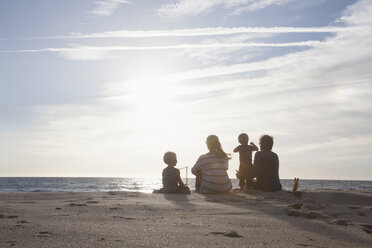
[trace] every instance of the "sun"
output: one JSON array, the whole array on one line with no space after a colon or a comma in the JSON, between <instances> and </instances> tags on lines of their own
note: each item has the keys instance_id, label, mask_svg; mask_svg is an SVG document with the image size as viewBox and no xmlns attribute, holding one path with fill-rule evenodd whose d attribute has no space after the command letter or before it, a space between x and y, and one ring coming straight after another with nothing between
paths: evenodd
<instances>
[{"instance_id":1,"label":"sun","mask_svg":"<svg viewBox=\"0 0 372 248\"><path fill-rule=\"evenodd\" d=\"M129 86L129 95L130 101L134 108L133 111L135 118L140 122L148 122L161 124L162 122L167 121L167 113L171 112L176 106L174 105L176 104L174 100L178 92L176 86L170 82L162 79L158 77L148 78L138 79L131 82Z\"/></svg>"}]
</instances>

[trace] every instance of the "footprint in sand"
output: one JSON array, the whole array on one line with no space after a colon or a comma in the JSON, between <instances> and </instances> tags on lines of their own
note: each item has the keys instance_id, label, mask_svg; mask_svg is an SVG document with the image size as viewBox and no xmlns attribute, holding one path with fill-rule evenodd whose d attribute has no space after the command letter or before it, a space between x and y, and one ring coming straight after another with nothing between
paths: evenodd
<instances>
[{"instance_id":1,"label":"footprint in sand","mask_svg":"<svg viewBox=\"0 0 372 248\"><path fill-rule=\"evenodd\" d=\"M286 212L287 215L290 216L297 217L301 215L301 212L297 210L287 209Z\"/></svg>"},{"instance_id":2,"label":"footprint in sand","mask_svg":"<svg viewBox=\"0 0 372 248\"><path fill-rule=\"evenodd\" d=\"M130 220L135 220L135 218L129 217L118 216L114 216L112 217L121 219Z\"/></svg>"},{"instance_id":3,"label":"footprint in sand","mask_svg":"<svg viewBox=\"0 0 372 248\"><path fill-rule=\"evenodd\" d=\"M22 221L17 221L17 223L25 224L26 223L31 223L25 220L20 220Z\"/></svg>"},{"instance_id":4,"label":"footprint in sand","mask_svg":"<svg viewBox=\"0 0 372 248\"><path fill-rule=\"evenodd\" d=\"M221 200L215 199L206 199L207 202L221 202Z\"/></svg>"},{"instance_id":5,"label":"footprint in sand","mask_svg":"<svg viewBox=\"0 0 372 248\"><path fill-rule=\"evenodd\" d=\"M10 246L15 246L16 245L16 241L6 241L5 243L12 245Z\"/></svg>"},{"instance_id":6,"label":"footprint in sand","mask_svg":"<svg viewBox=\"0 0 372 248\"><path fill-rule=\"evenodd\" d=\"M222 235L227 237L231 237L238 238L243 237L236 232L237 231L232 230L231 231L225 232L211 232L205 235L207 236L211 234L214 235Z\"/></svg>"},{"instance_id":7,"label":"footprint in sand","mask_svg":"<svg viewBox=\"0 0 372 248\"><path fill-rule=\"evenodd\" d=\"M300 243L296 244L303 247L307 247L311 245Z\"/></svg>"},{"instance_id":8,"label":"footprint in sand","mask_svg":"<svg viewBox=\"0 0 372 248\"><path fill-rule=\"evenodd\" d=\"M117 207L113 207L108 209L111 211L114 211L122 209L118 207Z\"/></svg>"},{"instance_id":9,"label":"footprint in sand","mask_svg":"<svg viewBox=\"0 0 372 248\"><path fill-rule=\"evenodd\" d=\"M41 237L42 239L42 237L46 237L46 238L51 236L52 234L50 232L46 231L41 231L43 232L39 232L39 235L38 233L37 237Z\"/></svg>"},{"instance_id":10,"label":"footprint in sand","mask_svg":"<svg viewBox=\"0 0 372 248\"><path fill-rule=\"evenodd\" d=\"M309 212L307 212L303 214L304 217L310 219L317 219L322 217L322 216L319 212L311 211Z\"/></svg>"},{"instance_id":11,"label":"footprint in sand","mask_svg":"<svg viewBox=\"0 0 372 248\"><path fill-rule=\"evenodd\" d=\"M368 224L361 224L361 226L362 226L364 231L369 234L372 234L372 225Z\"/></svg>"},{"instance_id":12,"label":"footprint in sand","mask_svg":"<svg viewBox=\"0 0 372 248\"><path fill-rule=\"evenodd\" d=\"M303 204L304 203L297 203L295 204L289 205L288 207L292 208L297 209L297 210L302 208Z\"/></svg>"},{"instance_id":13,"label":"footprint in sand","mask_svg":"<svg viewBox=\"0 0 372 248\"><path fill-rule=\"evenodd\" d=\"M67 205L72 207L76 206L87 206L87 204L81 204L71 203Z\"/></svg>"},{"instance_id":14,"label":"footprint in sand","mask_svg":"<svg viewBox=\"0 0 372 248\"><path fill-rule=\"evenodd\" d=\"M325 217L325 216L318 212L312 211L300 211L296 209L288 208L287 208L285 212L288 216L298 217L300 216L304 217L308 219L320 219Z\"/></svg>"},{"instance_id":15,"label":"footprint in sand","mask_svg":"<svg viewBox=\"0 0 372 248\"><path fill-rule=\"evenodd\" d=\"M340 220L337 220L333 223L337 225L348 226L349 225L348 221L343 219L338 219Z\"/></svg>"},{"instance_id":16,"label":"footprint in sand","mask_svg":"<svg viewBox=\"0 0 372 248\"><path fill-rule=\"evenodd\" d=\"M355 209L353 210L360 209L360 206L350 206L347 208L351 209Z\"/></svg>"},{"instance_id":17,"label":"footprint in sand","mask_svg":"<svg viewBox=\"0 0 372 248\"><path fill-rule=\"evenodd\" d=\"M242 200L240 199L226 199L225 202L242 202Z\"/></svg>"},{"instance_id":18,"label":"footprint in sand","mask_svg":"<svg viewBox=\"0 0 372 248\"><path fill-rule=\"evenodd\" d=\"M138 197L140 195L136 194L129 194L128 197Z\"/></svg>"},{"instance_id":19,"label":"footprint in sand","mask_svg":"<svg viewBox=\"0 0 372 248\"><path fill-rule=\"evenodd\" d=\"M18 216L13 215L7 216L3 214L0 214L0 219L9 218L7 219L14 218L18 218Z\"/></svg>"}]
</instances>

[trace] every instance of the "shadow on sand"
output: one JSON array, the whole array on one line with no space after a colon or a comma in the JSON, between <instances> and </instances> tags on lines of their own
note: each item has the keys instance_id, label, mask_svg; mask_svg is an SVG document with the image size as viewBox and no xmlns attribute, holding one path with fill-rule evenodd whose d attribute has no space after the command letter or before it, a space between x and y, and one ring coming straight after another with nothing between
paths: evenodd
<instances>
[{"instance_id":1,"label":"shadow on sand","mask_svg":"<svg viewBox=\"0 0 372 248\"><path fill-rule=\"evenodd\" d=\"M295 196L291 191L265 192L254 190L249 191L246 193L235 189L233 192L224 194L201 194L193 193L192 195L172 194L164 194L164 198L169 201L185 210L196 209L197 205L192 203L192 199L220 204L242 209L242 211L234 211L217 213L219 215L245 215L260 212L264 214L289 223L300 230L315 233L329 239L334 239L333 236L342 241L363 244L370 244L370 240L341 229L339 225L346 226L354 223L338 223L336 217L324 214L326 208L332 208L331 204L345 205L345 207L352 205L357 205L372 206L372 196L361 195L359 196L345 192L303 192ZM301 209L296 209L292 207L296 202ZM217 215L214 212L210 215ZM298 218L302 218L300 222Z\"/></svg>"},{"instance_id":2,"label":"shadow on sand","mask_svg":"<svg viewBox=\"0 0 372 248\"><path fill-rule=\"evenodd\" d=\"M299 229L318 234L330 239L329 232L334 233L337 238L347 242L356 242L366 244L370 244L371 240L355 235L347 231L336 227L333 224L345 226L354 224L352 223L338 222L335 217L326 215L322 213L325 208L332 207L330 204L335 204L342 205L346 208L351 205L372 206L372 195L357 195L346 192L336 192L332 191L328 192L300 192L296 197L292 191L266 192L255 190L251 190L245 193L238 189L234 189L233 192L224 194L204 194L205 201L215 202L221 204L252 211L259 211L270 216L287 222ZM304 205L310 209L297 210L298 214L291 215L291 211L297 211L292 206L297 203L301 207ZM295 218L302 218L301 223ZM310 226L305 224L311 222ZM265 207L266 204L270 206Z\"/></svg>"}]
</instances>

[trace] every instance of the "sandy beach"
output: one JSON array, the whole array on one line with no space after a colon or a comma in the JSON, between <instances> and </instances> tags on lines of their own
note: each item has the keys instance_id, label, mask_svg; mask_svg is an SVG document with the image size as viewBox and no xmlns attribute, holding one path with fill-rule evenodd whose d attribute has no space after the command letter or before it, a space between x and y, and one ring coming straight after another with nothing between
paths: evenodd
<instances>
[{"instance_id":1,"label":"sandy beach","mask_svg":"<svg viewBox=\"0 0 372 248\"><path fill-rule=\"evenodd\" d=\"M295 195L291 192L266 193L252 190L246 194L235 189L232 193L220 195L203 195L194 193L190 195L160 194L150 194L127 192L61 193L0 193L0 247L372 247L372 191L310 191L300 192Z\"/></svg>"}]
</instances>

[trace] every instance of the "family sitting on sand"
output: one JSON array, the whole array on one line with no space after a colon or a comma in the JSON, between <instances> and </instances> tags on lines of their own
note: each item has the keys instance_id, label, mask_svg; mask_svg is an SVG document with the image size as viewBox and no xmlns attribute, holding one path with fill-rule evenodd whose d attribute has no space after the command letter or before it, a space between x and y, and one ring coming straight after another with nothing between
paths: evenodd
<instances>
[{"instance_id":1,"label":"family sitting on sand","mask_svg":"<svg viewBox=\"0 0 372 248\"><path fill-rule=\"evenodd\" d=\"M234 152L239 152L240 166L236 176L240 179L239 184L240 188L246 190L250 188L266 191L277 191L282 189L279 177L279 160L277 154L271 151L273 146L273 137L268 135L263 135L260 139L260 152L257 146L252 142L248 146L249 136L244 133L239 135L238 140L240 145L234 149ZM197 192L206 194L211 193L223 193L228 192L232 189L232 185L227 173L228 167L228 161L231 157L223 151L220 141L216 135L211 135L207 137L206 144L209 152L200 156L191 171L196 177L195 187ZM163 157L164 161L168 166L164 169L162 174L163 186L161 190L153 192L166 193L190 193L189 187L185 186L181 178L179 169L175 168L177 161L177 155L173 152L166 152ZM257 151L255 155L253 165L252 162L252 151Z\"/></svg>"}]
</instances>

